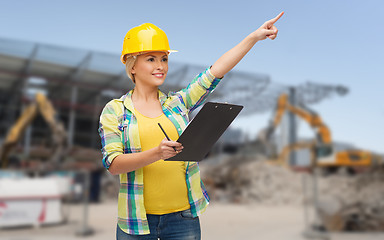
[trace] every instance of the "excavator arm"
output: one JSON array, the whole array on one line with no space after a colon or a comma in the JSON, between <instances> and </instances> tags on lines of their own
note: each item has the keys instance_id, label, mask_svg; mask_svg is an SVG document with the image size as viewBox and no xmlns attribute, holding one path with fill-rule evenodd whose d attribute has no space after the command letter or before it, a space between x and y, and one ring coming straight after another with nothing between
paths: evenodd
<instances>
[{"instance_id":1,"label":"excavator arm","mask_svg":"<svg viewBox=\"0 0 384 240\"><path fill-rule=\"evenodd\" d=\"M36 116L38 107L37 108L37 103L32 103L32 104L25 108L22 113L21 115L16 122L11 128L8 133L1 149L0 160L1 165L0 166L2 168L6 168L8 164L8 156L13 147L16 145L26 128L33 120Z\"/></svg>"},{"instance_id":2,"label":"excavator arm","mask_svg":"<svg viewBox=\"0 0 384 240\"><path fill-rule=\"evenodd\" d=\"M331 138L331 134L329 129L323 122L320 116L315 112L303 106L299 107L295 106L292 105L287 102L287 109L298 116L305 121L313 128L317 130L317 137L319 142L325 144L331 144L332 140Z\"/></svg>"},{"instance_id":3,"label":"excavator arm","mask_svg":"<svg viewBox=\"0 0 384 240\"><path fill-rule=\"evenodd\" d=\"M17 143L20 139L24 132L26 128L35 118L39 111L49 126L52 133L53 139L53 153L50 160L54 162L54 163L58 163L64 152L65 145L66 133L63 124L60 122L55 120L56 113L52 105L48 99L41 93L37 93L35 97L35 101L28 106L24 109L21 115L16 122L11 128L8 133L1 149L0 160L0 167L5 169L8 165L8 156L12 149Z\"/></svg>"},{"instance_id":4,"label":"excavator arm","mask_svg":"<svg viewBox=\"0 0 384 240\"><path fill-rule=\"evenodd\" d=\"M332 154L332 142L331 133L329 129L323 122L320 116L315 112L303 106L299 107L293 105L289 103L288 96L287 94L282 94L277 101L277 105L275 111L275 115L268 126L259 137L268 149L271 145L271 137L277 127L281 122L283 116L286 111L288 111L294 114L308 123L315 131L317 140L315 144L317 156L327 156ZM288 153L290 151L307 146L307 144L298 144L296 143L291 146L286 146L280 155L280 159L284 158ZM267 153L273 151L267 150Z\"/></svg>"},{"instance_id":5,"label":"excavator arm","mask_svg":"<svg viewBox=\"0 0 384 240\"><path fill-rule=\"evenodd\" d=\"M65 150L67 135L64 126L62 122L56 119L57 114L51 102L42 94L36 94L36 101L39 107L39 111L42 115L44 119L49 126L51 131L53 143L53 152L50 161L54 163L54 164L58 164L63 156Z\"/></svg>"}]
</instances>

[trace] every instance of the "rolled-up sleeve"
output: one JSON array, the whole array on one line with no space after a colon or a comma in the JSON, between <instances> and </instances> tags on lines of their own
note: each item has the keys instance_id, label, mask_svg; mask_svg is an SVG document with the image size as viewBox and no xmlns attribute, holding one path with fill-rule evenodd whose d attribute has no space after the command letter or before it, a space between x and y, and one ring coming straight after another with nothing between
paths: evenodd
<instances>
[{"instance_id":1,"label":"rolled-up sleeve","mask_svg":"<svg viewBox=\"0 0 384 240\"><path fill-rule=\"evenodd\" d=\"M103 156L102 162L104 167L108 170L114 158L124 153L123 145L121 139L122 132L118 127L119 123L118 122L118 117L113 106L113 102L109 102L104 108L100 116L99 129L98 129L101 140L102 147L101 149Z\"/></svg>"},{"instance_id":2,"label":"rolled-up sleeve","mask_svg":"<svg viewBox=\"0 0 384 240\"><path fill-rule=\"evenodd\" d=\"M180 97L181 97L184 104L189 111L191 111L203 104L211 92L213 92L217 85L221 79L217 78L210 72L210 68L207 68L205 71L196 76L190 84L185 88L175 93Z\"/></svg>"}]
</instances>

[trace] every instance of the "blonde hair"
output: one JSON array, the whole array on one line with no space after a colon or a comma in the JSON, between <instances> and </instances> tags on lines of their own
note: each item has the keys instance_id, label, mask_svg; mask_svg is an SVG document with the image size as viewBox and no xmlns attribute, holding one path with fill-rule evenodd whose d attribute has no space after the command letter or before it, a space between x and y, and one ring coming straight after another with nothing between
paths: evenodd
<instances>
[{"instance_id":1,"label":"blonde hair","mask_svg":"<svg viewBox=\"0 0 384 240\"><path fill-rule=\"evenodd\" d=\"M132 83L135 83L135 79L133 74L131 73L132 69L134 66L136 62L137 57L135 56L137 55L130 55L128 54L124 56L124 58L126 62L126 64L125 62L127 76L134 82Z\"/></svg>"}]
</instances>

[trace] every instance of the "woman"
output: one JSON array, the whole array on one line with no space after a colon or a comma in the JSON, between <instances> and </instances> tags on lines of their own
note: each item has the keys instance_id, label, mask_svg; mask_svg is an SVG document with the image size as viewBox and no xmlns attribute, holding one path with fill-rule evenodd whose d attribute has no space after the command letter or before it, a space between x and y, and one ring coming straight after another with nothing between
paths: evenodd
<instances>
[{"instance_id":1,"label":"woman","mask_svg":"<svg viewBox=\"0 0 384 240\"><path fill-rule=\"evenodd\" d=\"M283 14L283 12L276 17L266 22L258 29L250 34L236 46L221 57L209 68L200 74L185 88L177 92L170 93L167 97L157 89L164 83L168 70L168 57L170 50L167 37L161 29L152 24L144 24L129 30L124 40L121 60L126 66L127 75L135 84L135 88L119 99L115 99L107 103L101 114L99 131L102 141L103 163L112 175L120 174L120 187L118 203L118 214L117 239L200 239L200 225L198 216L204 212L209 202L209 198L200 177L198 164L194 162L162 161L181 152L183 148L181 144L175 141L182 132L188 123L188 113L203 103L209 94L213 91L224 75L232 69L258 41L268 38L275 39L278 31L274 24ZM159 122L172 140L168 141L159 127Z\"/></svg>"}]
</instances>

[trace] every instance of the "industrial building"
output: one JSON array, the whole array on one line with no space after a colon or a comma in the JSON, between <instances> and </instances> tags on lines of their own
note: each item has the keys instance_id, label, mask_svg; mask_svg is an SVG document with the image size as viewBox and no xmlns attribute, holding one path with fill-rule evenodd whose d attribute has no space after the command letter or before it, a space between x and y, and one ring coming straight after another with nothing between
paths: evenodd
<instances>
[{"instance_id":1,"label":"industrial building","mask_svg":"<svg viewBox=\"0 0 384 240\"><path fill-rule=\"evenodd\" d=\"M4 139L8 129L13 125L20 115L24 107L34 100L34 95L38 92L42 92L52 103L58 115L58 120L63 122L68 134L67 142L69 146L76 145L89 148L99 149L100 145L97 131L99 115L104 105L113 98L118 98L129 90L133 88L133 84L126 75L124 66L120 62L118 54L113 54L24 41L1 38L0 43L0 139ZM254 98L267 87L270 82L268 75L235 72L227 75L225 83L212 95L211 100L244 103ZM186 64L175 63L171 61L166 83L161 90L165 93L184 88L195 75L204 70L205 66L193 66ZM24 141L31 144L39 144L44 141L49 134L46 124L39 117L33 122L31 130L26 133ZM263 104L248 104L244 114L251 113L256 105L259 109ZM234 92L224 98L223 92ZM237 91L226 91L233 88Z\"/></svg>"}]
</instances>

